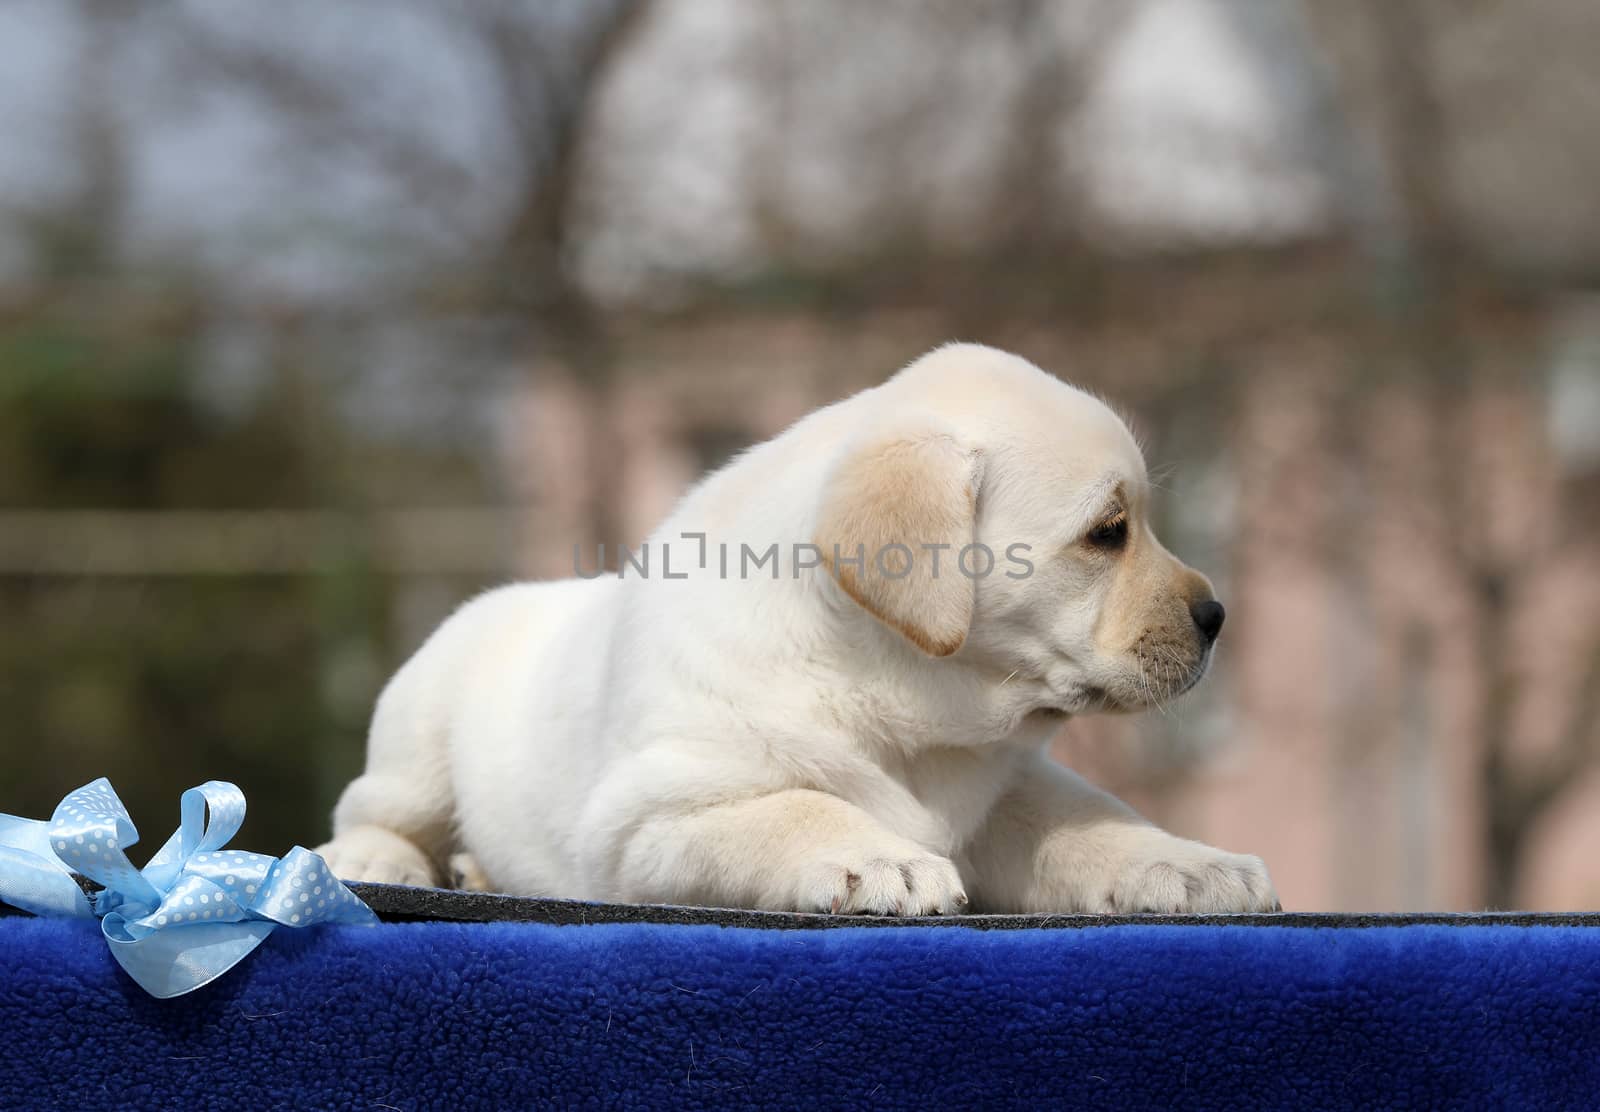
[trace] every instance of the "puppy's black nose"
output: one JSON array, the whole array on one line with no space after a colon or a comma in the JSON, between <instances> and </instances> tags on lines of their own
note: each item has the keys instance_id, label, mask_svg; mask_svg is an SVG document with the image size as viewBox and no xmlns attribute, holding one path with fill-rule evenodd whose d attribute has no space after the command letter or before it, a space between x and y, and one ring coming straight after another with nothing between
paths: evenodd
<instances>
[{"instance_id":1,"label":"puppy's black nose","mask_svg":"<svg viewBox=\"0 0 1600 1112\"><path fill-rule=\"evenodd\" d=\"M1215 600L1207 600L1191 606L1191 614L1196 625L1207 643L1213 643L1219 634L1225 619L1225 610L1222 604Z\"/></svg>"}]
</instances>

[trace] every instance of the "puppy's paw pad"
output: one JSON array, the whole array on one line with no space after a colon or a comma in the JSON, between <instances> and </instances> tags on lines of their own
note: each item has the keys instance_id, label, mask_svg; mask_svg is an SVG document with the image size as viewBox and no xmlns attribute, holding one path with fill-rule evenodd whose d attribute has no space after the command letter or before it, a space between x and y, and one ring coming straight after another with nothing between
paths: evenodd
<instances>
[{"instance_id":1,"label":"puppy's paw pad","mask_svg":"<svg viewBox=\"0 0 1600 1112\"><path fill-rule=\"evenodd\" d=\"M376 883L428 887L433 886L434 880L431 871L418 868L409 863L324 852L331 871L342 880L353 882Z\"/></svg>"},{"instance_id":2,"label":"puppy's paw pad","mask_svg":"<svg viewBox=\"0 0 1600 1112\"><path fill-rule=\"evenodd\" d=\"M1171 852L1154 858L1131 861L1105 896L1105 905L1097 910L1110 913L1207 914L1264 913L1282 910L1264 863L1258 857L1232 854L1176 840Z\"/></svg>"},{"instance_id":3,"label":"puppy's paw pad","mask_svg":"<svg viewBox=\"0 0 1600 1112\"><path fill-rule=\"evenodd\" d=\"M898 850L875 854L871 852L832 854L805 869L800 880L797 905L801 910L831 913L907 916L957 914L965 911L968 903L958 871L951 861L921 850Z\"/></svg>"},{"instance_id":4,"label":"puppy's paw pad","mask_svg":"<svg viewBox=\"0 0 1600 1112\"><path fill-rule=\"evenodd\" d=\"M342 834L317 850L334 875L345 881L431 887L438 882L430 862L420 849L399 835L373 828L361 828Z\"/></svg>"}]
</instances>

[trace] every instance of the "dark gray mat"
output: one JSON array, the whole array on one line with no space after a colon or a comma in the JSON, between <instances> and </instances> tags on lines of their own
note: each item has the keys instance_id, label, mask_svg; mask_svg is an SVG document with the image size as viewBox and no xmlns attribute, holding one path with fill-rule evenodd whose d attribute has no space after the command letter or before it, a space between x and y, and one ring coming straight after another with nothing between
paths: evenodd
<instances>
[{"instance_id":1,"label":"dark gray mat","mask_svg":"<svg viewBox=\"0 0 1600 1112\"><path fill-rule=\"evenodd\" d=\"M1079 929L1131 924L1155 925L1266 926L1309 928L1357 928L1432 925L1460 927L1505 926L1600 926L1600 912L1532 913L1527 912L1359 914L1306 913L1212 916L977 915L909 918L809 914L653 905L625 905L356 883L351 888L384 919L392 921L445 920L487 922L526 922L573 926L615 923L688 924L778 930L903 926L958 927L995 930Z\"/></svg>"},{"instance_id":2,"label":"dark gray mat","mask_svg":"<svg viewBox=\"0 0 1600 1112\"><path fill-rule=\"evenodd\" d=\"M1133 924L1170 926L1199 925L1240 927L1359 928L1429 925L1456 927L1514 926L1523 927L1579 926L1600 928L1600 912L1365 913L1347 914L1321 912L1236 915L971 915L944 917L899 917L849 916L656 905L628 905L360 883L349 885L385 921L523 922L567 926L625 923L703 925L750 929L784 930L906 926L1006 930L1081 929ZM0 916L25 914L0 902ZM96 887L83 881L86 892Z\"/></svg>"}]
</instances>

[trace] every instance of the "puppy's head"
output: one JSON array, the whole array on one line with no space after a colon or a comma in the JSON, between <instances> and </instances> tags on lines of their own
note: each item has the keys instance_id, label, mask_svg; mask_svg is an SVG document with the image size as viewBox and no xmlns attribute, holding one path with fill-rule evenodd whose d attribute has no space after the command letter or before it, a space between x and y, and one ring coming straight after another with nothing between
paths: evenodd
<instances>
[{"instance_id":1,"label":"puppy's head","mask_svg":"<svg viewBox=\"0 0 1600 1112\"><path fill-rule=\"evenodd\" d=\"M1148 525L1149 485L1140 449L1120 419L1107 406L1014 356L976 345L953 345L928 355L861 400L859 425L830 468L818 510L815 542L844 592L875 619L898 632L925 655L982 670L1030 697L1037 709L1069 712L1134 709L1181 694L1203 676L1224 615L1207 579L1169 554Z\"/></svg>"}]
</instances>

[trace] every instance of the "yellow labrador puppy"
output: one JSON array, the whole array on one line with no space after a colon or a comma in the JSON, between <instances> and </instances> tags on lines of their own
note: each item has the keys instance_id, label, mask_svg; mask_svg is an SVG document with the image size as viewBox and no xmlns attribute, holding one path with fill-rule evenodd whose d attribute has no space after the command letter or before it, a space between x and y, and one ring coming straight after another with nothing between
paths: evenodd
<instances>
[{"instance_id":1,"label":"yellow labrador puppy","mask_svg":"<svg viewBox=\"0 0 1600 1112\"><path fill-rule=\"evenodd\" d=\"M354 880L433 884L454 853L469 853L483 883L500 891L596 899L869 914L988 912L1254 912L1278 906L1263 862L1169 835L1047 757L1048 743L1066 715L1133 709L1178 695L1201 679L1224 616L1207 580L1165 550L1148 526L1149 485L1139 447L1111 409L1015 356L977 345L950 345L921 358L884 384L812 414L699 483L642 548L622 551L619 571L598 575L596 554L575 554L575 579L497 589L463 606L393 678L375 709L365 773L344 792L324 854L339 875Z\"/></svg>"}]
</instances>

